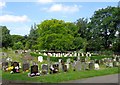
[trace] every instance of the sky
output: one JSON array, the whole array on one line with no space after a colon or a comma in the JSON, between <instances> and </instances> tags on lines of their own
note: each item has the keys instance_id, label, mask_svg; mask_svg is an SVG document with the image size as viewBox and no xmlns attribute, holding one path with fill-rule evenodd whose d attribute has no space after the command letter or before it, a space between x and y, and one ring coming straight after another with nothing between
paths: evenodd
<instances>
[{"instance_id":1,"label":"sky","mask_svg":"<svg viewBox=\"0 0 120 85\"><path fill-rule=\"evenodd\" d=\"M39 24L43 21L47 19L56 19L63 20L67 22L75 22L77 19L82 18L87 18L89 19L94 13L94 12L98 10L98 9L105 8L108 6L118 6L118 1L108 1L110 2L101 1L103 2L99 1L100 2L90 1L90 0L85 2L85 0L81 1L60 1L48 0L44 0L30 1L32 2L27 1L21 2L23 1L17 1L17 2L14 0L10 0L8 1L0 1L0 25L5 26L10 30L10 34L20 35L25 36L23 35L28 35L31 28L31 25L35 24L33 23Z\"/></svg>"}]
</instances>

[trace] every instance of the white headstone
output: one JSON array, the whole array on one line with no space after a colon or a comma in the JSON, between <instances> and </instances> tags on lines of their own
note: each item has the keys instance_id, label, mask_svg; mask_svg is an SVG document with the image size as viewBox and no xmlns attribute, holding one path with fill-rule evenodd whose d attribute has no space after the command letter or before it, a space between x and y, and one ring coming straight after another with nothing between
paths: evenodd
<instances>
[{"instance_id":1,"label":"white headstone","mask_svg":"<svg viewBox=\"0 0 120 85\"><path fill-rule=\"evenodd\" d=\"M71 63L70 62L70 58L67 59L67 64Z\"/></svg>"},{"instance_id":2,"label":"white headstone","mask_svg":"<svg viewBox=\"0 0 120 85\"><path fill-rule=\"evenodd\" d=\"M59 57L59 55L60 54L56 53L56 57Z\"/></svg>"},{"instance_id":3,"label":"white headstone","mask_svg":"<svg viewBox=\"0 0 120 85\"><path fill-rule=\"evenodd\" d=\"M47 54L50 56L52 56L52 54L50 53Z\"/></svg>"},{"instance_id":4,"label":"white headstone","mask_svg":"<svg viewBox=\"0 0 120 85\"><path fill-rule=\"evenodd\" d=\"M44 53L45 56L48 56L46 55L48 54Z\"/></svg>"},{"instance_id":5,"label":"white headstone","mask_svg":"<svg viewBox=\"0 0 120 85\"><path fill-rule=\"evenodd\" d=\"M113 63L111 61L109 64L109 67L113 67Z\"/></svg>"},{"instance_id":6,"label":"white headstone","mask_svg":"<svg viewBox=\"0 0 120 85\"><path fill-rule=\"evenodd\" d=\"M64 64L68 67L66 68L69 69L69 64Z\"/></svg>"},{"instance_id":7,"label":"white headstone","mask_svg":"<svg viewBox=\"0 0 120 85\"><path fill-rule=\"evenodd\" d=\"M41 56L39 56L38 59L39 62L43 62L43 57Z\"/></svg>"},{"instance_id":8,"label":"white headstone","mask_svg":"<svg viewBox=\"0 0 120 85\"><path fill-rule=\"evenodd\" d=\"M98 63L96 63L94 64L95 70L99 70L100 69Z\"/></svg>"},{"instance_id":9,"label":"white headstone","mask_svg":"<svg viewBox=\"0 0 120 85\"><path fill-rule=\"evenodd\" d=\"M82 53L82 56L84 56L84 53Z\"/></svg>"},{"instance_id":10,"label":"white headstone","mask_svg":"<svg viewBox=\"0 0 120 85\"><path fill-rule=\"evenodd\" d=\"M77 55L76 51L74 54L75 58Z\"/></svg>"}]
</instances>

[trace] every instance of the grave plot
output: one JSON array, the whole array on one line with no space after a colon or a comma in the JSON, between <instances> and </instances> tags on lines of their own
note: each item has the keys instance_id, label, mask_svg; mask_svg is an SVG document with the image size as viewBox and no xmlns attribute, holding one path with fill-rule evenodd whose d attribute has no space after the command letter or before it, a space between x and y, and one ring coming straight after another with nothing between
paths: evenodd
<instances>
[{"instance_id":1,"label":"grave plot","mask_svg":"<svg viewBox=\"0 0 120 85\"><path fill-rule=\"evenodd\" d=\"M22 65L23 71L25 71L25 72L29 70L30 66L30 64L28 63L23 63L23 67Z\"/></svg>"},{"instance_id":2,"label":"grave plot","mask_svg":"<svg viewBox=\"0 0 120 85\"><path fill-rule=\"evenodd\" d=\"M40 72L44 75L45 74L48 74L48 64L42 64L41 67L42 71Z\"/></svg>"},{"instance_id":3,"label":"grave plot","mask_svg":"<svg viewBox=\"0 0 120 85\"><path fill-rule=\"evenodd\" d=\"M59 71L59 64L52 64L50 67L50 74L58 73Z\"/></svg>"},{"instance_id":4,"label":"grave plot","mask_svg":"<svg viewBox=\"0 0 120 85\"><path fill-rule=\"evenodd\" d=\"M31 67L31 73L28 73L28 76L31 77L36 76L40 76L40 73L38 71L38 65L34 65L32 66Z\"/></svg>"},{"instance_id":5,"label":"grave plot","mask_svg":"<svg viewBox=\"0 0 120 85\"><path fill-rule=\"evenodd\" d=\"M38 57L38 62L43 62L43 57L41 56Z\"/></svg>"},{"instance_id":6,"label":"grave plot","mask_svg":"<svg viewBox=\"0 0 120 85\"><path fill-rule=\"evenodd\" d=\"M89 66L89 70L93 70L94 68L94 61L90 61Z\"/></svg>"},{"instance_id":7,"label":"grave plot","mask_svg":"<svg viewBox=\"0 0 120 85\"><path fill-rule=\"evenodd\" d=\"M2 67L3 71L7 71L8 66L8 62L2 62Z\"/></svg>"},{"instance_id":8,"label":"grave plot","mask_svg":"<svg viewBox=\"0 0 120 85\"><path fill-rule=\"evenodd\" d=\"M20 62L11 62L11 67L13 67L13 68L10 73L19 73L20 72L19 63Z\"/></svg>"}]
</instances>

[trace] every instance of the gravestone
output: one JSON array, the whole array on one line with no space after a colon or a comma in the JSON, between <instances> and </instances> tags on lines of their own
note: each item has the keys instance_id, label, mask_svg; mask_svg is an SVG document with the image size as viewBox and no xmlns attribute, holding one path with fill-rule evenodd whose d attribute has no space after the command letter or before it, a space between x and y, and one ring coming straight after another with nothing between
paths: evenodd
<instances>
[{"instance_id":1,"label":"gravestone","mask_svg":"<svg viewBox=\"0 0 120 85\"><path fill-rule=\"evenodd\" d=\"M67 70L67 65L64 64L63 67L63 71L66 72L67 72L68 68Z\"/></svg>"},{"instance_id":2,"label":"gravestone","mask_svg":"<svg viewBox=\"0 0 120 85\"><path fill-rule=\"evenodd\" d=\"M70 64L70 58L67 59L67 64Z\"/></svg>"},{"instance_id":3,"label":"gravestone","mask_svg":"<svg viewBox=\"0 0 120 85\"><path fill-rule=\"evenodd\" d=\"M78 56L77 59L77 61L80 61L80 56Z\"/></svg>"},{"instance_id":4,"label":"gravestone","mask_svg":"<svg viewBox=\"0 0 120 85\"><path fill-rule=\"evenodd\" d=\"M38 65L34 65L32 66L31 67L31 73L28 73L28 76L31 77L36 76L40 76L40 73L38 71Z\"/></svg>"},{"instance_id":5,"label":"gravestone","mask_svg":"<svg viewBox=\"0 0 120 85\"><path fill-rule=\"evenodd\" d=\"M42 70L42 74L47 74L48 72L48 65L46 64L42 64L41 66Z\"/></svg>"},{"instance_id":6,"label":"gravestone","mask_svg":"<svg viewBox=\"0 0 120 85\"><path fill-rule=\"evenodd\" d=\"M43 57L41 56L39 56L38 59L39 62L43 62Z\"/></svg>"},{"instance_id":7,"label":"gravestone","mask_svg":"<svg viewBox=\"0 0 120 85\"><path fill-rule=\"evenodd\" d=\"M19 66L19 62L11 62L11 66L13 66L13 68L11 72L12 73L19 73L19 68L20 70Z\"/></svg>"},{"instance_id":8,"label":"gravestone","mask_svg":"<svg viewBox=\"0 0 120 85\"><path fill-rule=\"evenodd\" d=\"M113 63L111 61L109 64L109 67L113 67Z\"/></svg>"},{"instance_id":9,"label":"gravestone","mask_svg":"<svg viewBox=\"0 0 120 85\"><path fill-rule=\"evenodd\" d=\"M76 71L80 71L81 69L81 62L80 61L76 61L75 68Z\"/></svg>"},{"instance_id":10,"label":"gravestone","mask_svg":"<svg viewBox=\"0 0 120 85\"><path fill-rule=\"evenodd\" d=\"M67 67L68 70L70 66L69 65L69 64L65 64Z\"/></svg>"},{"instance_id":11,"label":"gravestone","mask_svg":"<svg viewBox=\"0 0 120 85\"><path fill-rule=\"evenodd\" d=\"M32 66L31 67L31 74L34 73L34 74L38 73L38 65L34 65Z\"/></svg>"},{"instance_id":12,"label":"gravestone","mask_svg":"<svg viewBox=\"0 0 120 85\"><path fill-rule=\"evenodd\" d=\"M10 62L8 61L12 61L12 59L8 57L6 60L6 61Z\"/></svg>"},{"instance_id":13,"label":"gravestone","mask_svg":"<svg viewBox=\"0 0 120 85\"><path fill-rule=\"evenodd\" d=\"M61 72L62 68L62 65L61 60L63 59L59 59L58 61L59 65L59 69Z\"/></svg>"},{"instance_id":14,"label":"gravestone","mask_svg":"<svg viewBox=\"0 0 120 85\"><path fill-rule=\"evenodd\" d=\"M94 64L95 70L99 70L100 68L99 69L99 64L97 63Z\"/></svg>"},{"instance_id":15,"label":"gravestone","mask_svg":"<svg viewBox=\"0 0 120 85\"><path fill-rule=\"evenodd\" d=\"M92 60L89 64L89 68L90 70L94 69L94 62Z\"/></svg>"},{"instance_id":16,"label":"gravestone","mask_svg":"<svg viewBox=\"0 0 120 85\"><path fill-rule=\"evenodd\" d=\"M50 66L50 74L57 73L59 72L59 64L54 64Z\"/></svg>"},{"instance_id":17,"label":"gravestone","mask_svg":"<svg viewBox=\"0 0 120 85\"><path fill-rule=\"evenodd\" d=\"M83 57L82 56L80 60L82 61L80 62L85 62L85 58Z\"/></svg>"},{"instance_id":18,"label":"gravestone","mask_svg":"<svg viewBox=\"0 0 120 85\"><path fill-rule=\"evenodd\" d=\"M118 67L119 66L119 62L115 61L113 61L113 67Z\"/></svg>"},{"instance_id":19,"label":"gravestone","mask_svg":"<svg viewBox=\"0 0 120 85\"><path fill-rule=\"evenodd\" d=\"M8 62L2 62L2 68L5 72L6 70L6 69L8 66Z\"/></svg>"},{"instance_id":20,"label":"gravestone","mask_svg":"<svg viewBox=\"0 0 120 85\"><path fill-rule=\"evenodd\" d=\"M28 64L30 63L24 63L23 66L23 71L25 71L29 70L30 65Z\"/></svg>"},{"instance_id":21,"label":"gravestone","mask_svg":"<svg viewBox=\"0 0 120 85\"><path fill-rule=\"evenodd\" d=\"M118 57L116 57L116 61L119 62L120 62L120 58Z\"/></svg>"},{"instance_id":22,"label":"gravestone","mask_svg":"<svg viewBox=\"0 0 120 85\"><path fill-rule=\"evenodd\" d=\"M76 61L74 60L71 64L73 71L77 70L75 69L76 63Z\"/></svg>"}]
</instances>

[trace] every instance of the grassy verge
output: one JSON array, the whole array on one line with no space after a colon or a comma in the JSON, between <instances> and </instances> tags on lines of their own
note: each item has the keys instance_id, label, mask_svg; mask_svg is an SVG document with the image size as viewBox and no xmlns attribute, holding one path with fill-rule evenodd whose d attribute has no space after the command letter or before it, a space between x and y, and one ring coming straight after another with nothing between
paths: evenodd
<instances>
[{"instance_id":1,"label":"grassy verge","mask_svg":"<svg viewBox=\"0 0 120 85\"><path fill-rule=\"evenodd\" d=\"M61 73L50 75L52 74L44 75L46 76L32 77L32 78L27 76L27 73L23 73L11 74L8 72L2 72L2 78L5 80L17 80L24 81L37 82L41 82L56 83L66 81L79 79L91 77L105 75L111 74L120 73L119 69L117 68L107 68L105 69L97 70L83 71L74 71L76 72L71 71L66 73Z\"/></svg>"}]
</instances>

